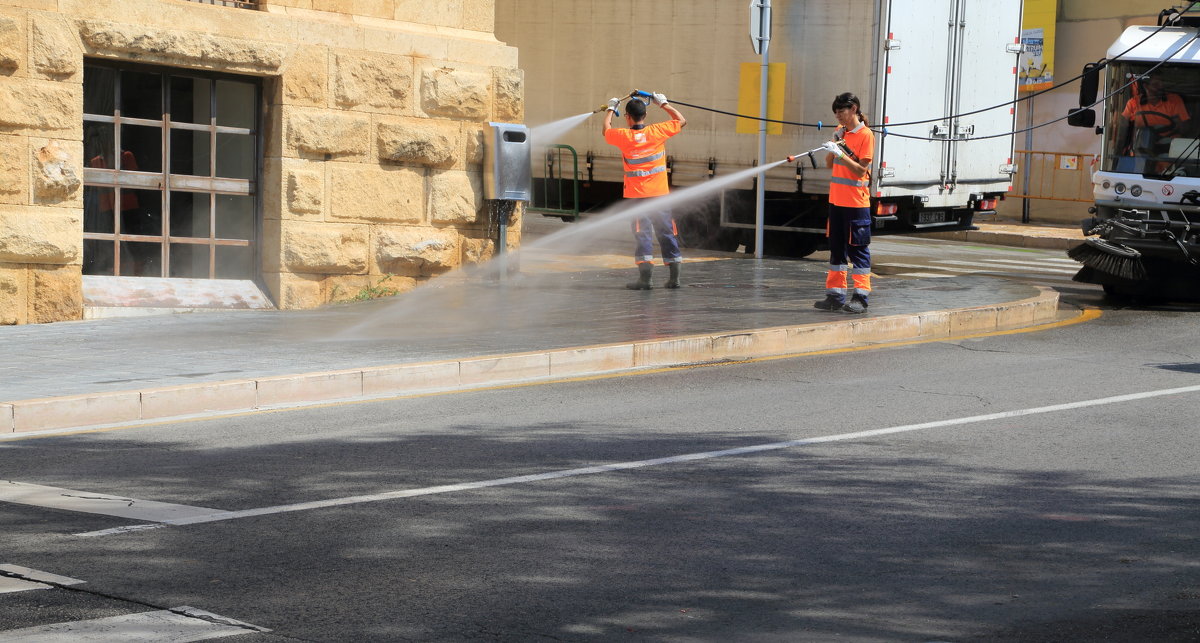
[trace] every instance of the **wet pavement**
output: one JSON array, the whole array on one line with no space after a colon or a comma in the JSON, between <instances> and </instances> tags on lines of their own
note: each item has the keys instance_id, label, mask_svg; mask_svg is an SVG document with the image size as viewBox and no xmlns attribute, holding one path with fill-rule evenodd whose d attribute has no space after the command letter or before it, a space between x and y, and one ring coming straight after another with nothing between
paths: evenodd
<instances>
[{"instance_id":1,"label":"wet pavement","mask_svg":"<svg viewBox=\"0 0 1200 643\"><path fill-rule=\"evenodd\" d=\"M268 377L331 372L593 346L622 346L688 336L818 324L842 324L853 319L914 316L933 311L1003 305L1039 295L1039 288L978 275L948 280L877 277L867 316L817 311L811 303L823 297L824 263L813 260L757 260L750 256L712 253L688 259L683 268L683 288L630 291L623 287L633 274L625 258L614 255L564 258L530 252L519 272L501 281L495 274L439 279L413 292L373 301L332 305L310 311L232 311L117 318L35 325L0 327L0 349L6 357L0 364L0 432L7 430L18 401L255 380ZM88 418L88 425L116 421L97 408ZM665 280L665 267L657 266L656 286Z\"/></svg>"},{"instance_id":2,"label":"wet pavement","mask_svg":"<svg viewBox=\"0 0 1200 643\"><path fill-rule=\"evenodd\" d=\"M631 269L515 276L503 284L492 281L449 284L386 299L335 305L312 311L239 311L122 318L0 328L0 349L7 356L0 368L0 402L46 397L429 361L588 345L643 341L685 335L826 322L854 316L815 310L811 304L823 297L824 266L820 263L748 258L685 263L682 289L625 290ZM869 311L875 317L1016 301L1037 294L1033 287L981 277L931 281L879 278Z\"/></svg>"}]
</instances>

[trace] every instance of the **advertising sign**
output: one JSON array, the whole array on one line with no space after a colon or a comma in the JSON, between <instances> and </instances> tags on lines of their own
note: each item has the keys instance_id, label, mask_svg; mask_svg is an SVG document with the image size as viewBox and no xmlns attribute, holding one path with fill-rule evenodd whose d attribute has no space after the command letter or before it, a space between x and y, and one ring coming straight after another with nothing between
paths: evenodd
<instances>
[{"instance_id":1,"label":"advertising sign","mask_svg":"<svg viewBox=\"0 0 1200 643\"><path fill-rule=\"evenodd\" d=\"M1053 86L1054 73L1053 69L1057 0L1025 0L1021 39L1023 48L1020 58L1018 72L1020 91L1035 91L1049 88Z\"/></svg>"}]
</instances>

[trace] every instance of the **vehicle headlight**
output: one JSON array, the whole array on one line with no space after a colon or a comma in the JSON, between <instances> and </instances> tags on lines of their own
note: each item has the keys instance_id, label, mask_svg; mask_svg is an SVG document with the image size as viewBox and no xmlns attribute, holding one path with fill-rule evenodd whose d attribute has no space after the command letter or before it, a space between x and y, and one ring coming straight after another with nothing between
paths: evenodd
<instances>
[{"instance_id":1,"label":"vehicle headlight","mask_svg":"<svg viewBox=\"0 0 1200 643\"><path fill-rule=\"evenodd\" d=\"M1129 190L1131 197L1139 197L1143 191L1141 185L1133 185Z\"/></svg>"},{"instance_id":2,"label":"vehicle headlight","mask_svg":"<svg viewBox=\"0 0 1200 643\"><path fill-rule=\"evenodd\" d=\"M1118 194L1124 194L1126 190L1125 184L1121 183L1117 183L1114 188L1115 192Z\"/></svg>"}]
</instances>

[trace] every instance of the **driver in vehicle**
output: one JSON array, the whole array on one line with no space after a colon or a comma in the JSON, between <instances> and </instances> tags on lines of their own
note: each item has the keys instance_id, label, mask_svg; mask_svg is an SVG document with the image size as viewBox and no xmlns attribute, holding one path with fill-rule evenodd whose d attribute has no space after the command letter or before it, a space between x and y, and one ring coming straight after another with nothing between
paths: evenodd
<instances>
[{"instance_id":1,"label":"driver in vehicle","mask_svg":"<svg viewBox=\"0 0 1200 643\"><path fill-rule=\"evenodd\" d=\"M1131 127L1132 136L1125 149L1127 154L1133 156L1153 156L1159 151L1155 149L1162 138L1173 138L1181 136L1185 127L1191 120L1180 94L1166 92L1161 78L1146 75L1134 83L1134 94L1125 105L1122 115Z\"/></svg>"}]
</instances>

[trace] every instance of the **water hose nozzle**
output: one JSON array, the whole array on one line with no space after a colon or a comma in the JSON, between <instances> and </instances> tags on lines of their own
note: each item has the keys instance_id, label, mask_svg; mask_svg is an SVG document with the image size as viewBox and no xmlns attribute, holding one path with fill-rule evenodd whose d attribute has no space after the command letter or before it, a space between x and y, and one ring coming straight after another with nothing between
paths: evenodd
<instances>
[{"instance_id":1,"label":"water hose nozzle","mask_svg":"<svg viewBox=\"0 0 1200 643\"><path fill-rule=\"evenodd\" d=\"M652 98L654 94L636 89L630 93L630 98Z\"/></svg>"},{"instance_id":2,"label":"water hose nozzle","mask_svg":"<svg viewBox=\"0 0 1200 643\"><path fill-rule=\"evenodd\" d=\"M817 166L815 158L815 153L822 151L823 148L818 147L808 151L792 155L786 157L786 162L792 162L804 156L807 156L815 169Z\"/></svg>"}]
</instances>

